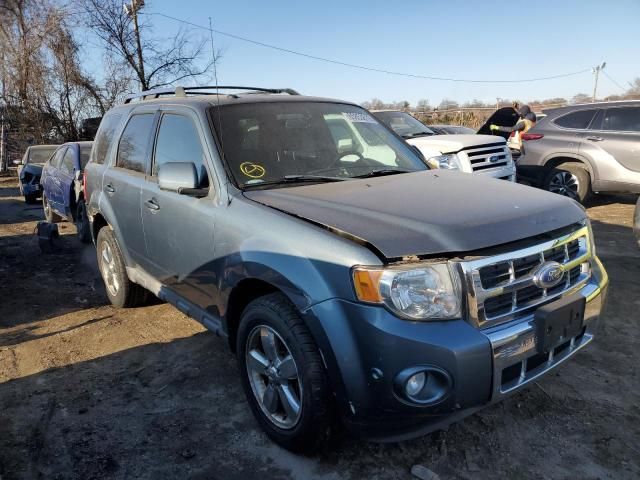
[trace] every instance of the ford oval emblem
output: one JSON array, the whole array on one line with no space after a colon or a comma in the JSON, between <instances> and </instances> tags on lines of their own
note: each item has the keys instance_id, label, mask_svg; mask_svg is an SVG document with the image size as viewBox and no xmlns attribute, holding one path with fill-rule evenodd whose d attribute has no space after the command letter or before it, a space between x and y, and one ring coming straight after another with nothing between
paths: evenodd
<instances>
[{"instance_id":1,"label":"ford oval emblem","mask_svg":"<svg viewBox=\"0 0 640 480\"><path fill-rule=\"evenodd\" d=\"M536 269L533 276L533 283L540 288L549 289L559 284L562 280L564 276L564 269L562 265L554 261L545 262Z\"/></svg>"},{"instance_id":2,"label":"ford oval emblem","mask_svg":"<svg viewBox=\"0 0 640 480\"><path fill-rule=\"evenodd\" d=\"M488 160L489 162L494 163L498 161L500 159L498 155L493 155L488 158Z\"/></svg>"}]
</instances>

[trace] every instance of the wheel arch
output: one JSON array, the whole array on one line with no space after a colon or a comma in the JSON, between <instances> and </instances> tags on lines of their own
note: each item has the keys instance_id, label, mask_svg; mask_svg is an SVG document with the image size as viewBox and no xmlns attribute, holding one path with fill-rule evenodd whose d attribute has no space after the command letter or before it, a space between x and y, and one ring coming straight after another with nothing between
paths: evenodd
<instances>
[{"instance_id":1,"label":"wheel arch","mask_svg":"<svg viewBox=\"0 0 640 480\"><path fill-rule=\"evenodd\" d=\"M595 178L595 171L593 166L588 159L578 154L572 153L556 153L548 156L543 163L545 169L545 173L544 177L546 178L547 174L553 169L564 163L578 163L583 165L589 174L591 183L593 185Z\"/></svg>"}]
</instances>

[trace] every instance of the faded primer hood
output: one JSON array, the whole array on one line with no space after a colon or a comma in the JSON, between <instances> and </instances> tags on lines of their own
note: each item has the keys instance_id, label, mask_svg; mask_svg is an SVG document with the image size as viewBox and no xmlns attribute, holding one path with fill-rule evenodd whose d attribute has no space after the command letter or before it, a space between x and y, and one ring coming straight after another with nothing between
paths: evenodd
<instances>
[{"instance_id":1,"label":"faded primer hood","mask_svg":"<svg viewBox=\"0 0 640 480\"><path fill-rule=\"evenodd\" d=\"M244 191L244 195L252 200L321 225L368 243L389 259L413 255L429 255L468 252L526 238L579 222L585 218L584 210L576 203L562 196L513 183L457 172L438 170L367 179L267 190Z\"/></svg>"},{"instance_id":2,"label":"faded primer hood","mask_svg":"<svg viewBox=\"0 0 640 480\"><path fill-rule=\"evenodd\" d=\"M20 175L27 172L32 174L36 176L40 176L41 175L43 170L43 166L38 164L34 164L28 163L24 165L20 171Z\"/></svg>"},{"instance_id":3,"label":"faded primer hood","mask_svg":"<svg viewBox=\"0 0 640 480\"><path fill-rule=\"evenodd\" d=\"M415 146L422 150L437 150L443 153L456 153L465 148L476 147L503 142L503 138L490 135L464 134L453 134L451 135L437 135L426 137L419 137L407 139L407 143Z\"/></svg>"}]
</instances>

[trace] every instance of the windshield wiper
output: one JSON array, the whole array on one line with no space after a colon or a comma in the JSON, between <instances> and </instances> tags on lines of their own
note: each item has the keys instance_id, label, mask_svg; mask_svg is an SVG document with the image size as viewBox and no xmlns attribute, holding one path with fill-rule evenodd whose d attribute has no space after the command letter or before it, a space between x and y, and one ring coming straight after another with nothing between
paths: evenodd
<instances>
[{"instance_id":1,"label":"windshield wiper","mask_svg":"<svg viewBox=\"0 0 640 480\"><path fill-rule=\"evenodd\" d=\"M245 188L250 187L256 187L291 183L314 182L331 182L344 181L350 178L315 175L286 175L277 180L254 183L244 185Z\"/></svg>"},{"instance_id":2,"label":"windshield wiper","mask_svg":"<svg viewBox=\"0 0 640 480\"><path fill-rule=\"evenodd\" d=\"M414 172L414 170L396 169L378 169L367 173L353 177L354 178L367 178L381 176L408 173Z\"/></svg>"},{"instance_id":3,"label":"windshield wiper","mask_svg":"<svg viewBox=\"0 0 640 480\"><path fill-rule=\"evenodd\" d=\"M433 133L427 132L416 132L414 133L403 135L403 138L411 138L423 136L429 136L433 135Z\"/></svg>"}]
</instances>

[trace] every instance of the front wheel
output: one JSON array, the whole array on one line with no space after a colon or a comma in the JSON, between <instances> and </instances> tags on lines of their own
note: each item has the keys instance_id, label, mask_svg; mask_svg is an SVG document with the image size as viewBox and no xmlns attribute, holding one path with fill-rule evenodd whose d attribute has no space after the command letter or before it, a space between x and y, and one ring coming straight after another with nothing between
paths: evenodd
<instances>
[{"instance_id":1,"label":"front wheel","mask_svg":"<svg viewBox=\"0 0 640 480\"><path fill-rule=\"evenodd\" d=\"M257 299L250 303L243 313L237 336L237 352L243 387L254 416L270 438L283 447L294 452L307 452L318 448L328 439L331 422L330 393L327 377L320 354L310 333L294 306L281 294L275 293Z\"/></svg>"},{"instance_id":2,"label":"front wheel","mask_svg":"<svg viewBox=\"0 0 640 480\"><path fill-rule=\"evenodd\" d=\"M78 239L83 243L91 243L91 235L89 223L86 209L86 205L84 200L80 200L77 207L76 212L76 226Z\"/></svg>"},{"instance_id":3,"label":"front wheel","mask_svg":"<svg viewBox=\"0 0 640 480\"><path fill-rule=\"evenodd\" d=\"M588 201L592 194L591 185L591 179L587 170L581 165L577 163L564 163L552 169L544 180L544 188L548 191L572 198L582 204Z\"/></svg>"},{"instance_id":4,"label":"front wheel","mask_svg":"<svg viewBox=\"0 0 640 480\"><path fill-rule=\"evenodd\" d=\"M130 281L127 275L123 257L114 235L109 227L103 227L99 232L97 238L96 247L99 269L104 282L107 295L111 303L117 307L135 307L144 304L147 298L147 291L142 287Z\"/></svg>"}]
</instances>

